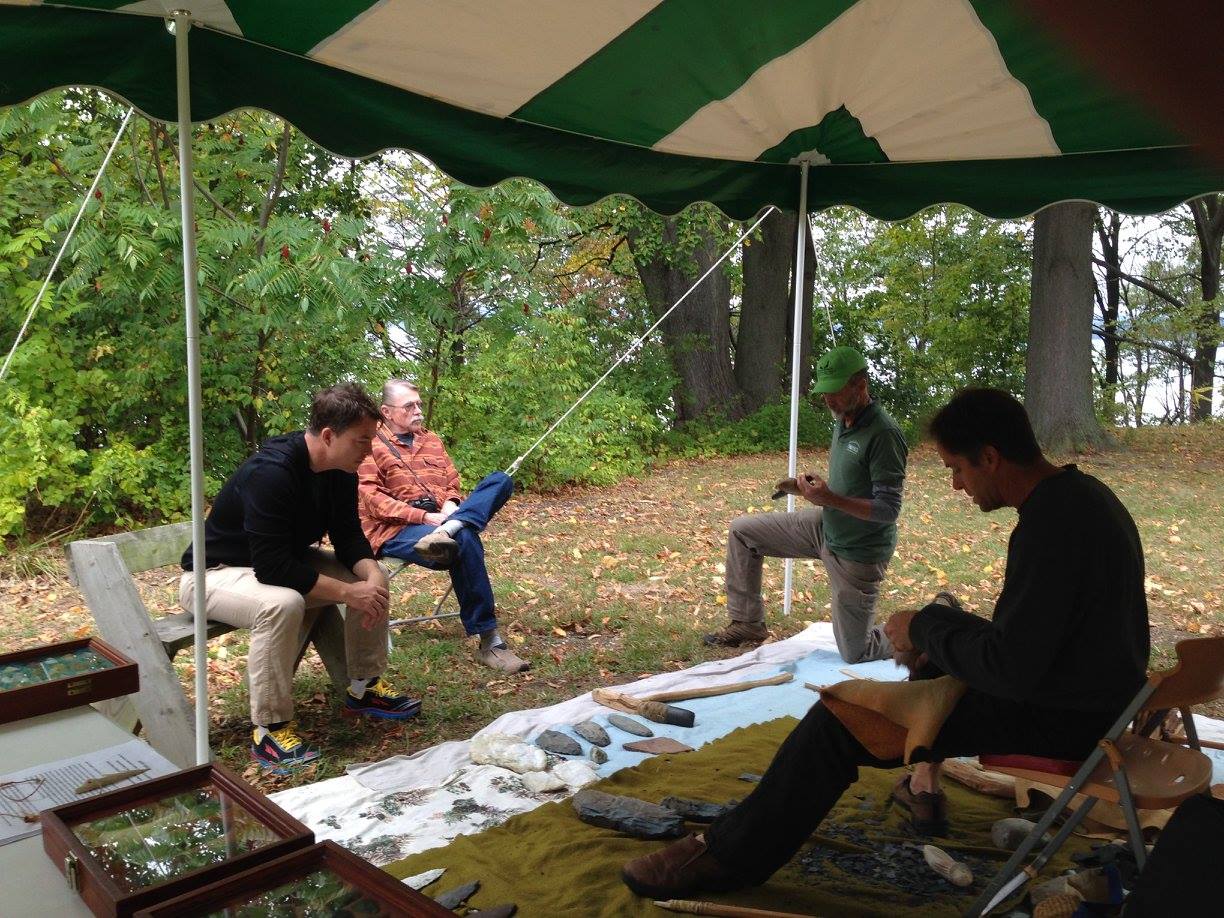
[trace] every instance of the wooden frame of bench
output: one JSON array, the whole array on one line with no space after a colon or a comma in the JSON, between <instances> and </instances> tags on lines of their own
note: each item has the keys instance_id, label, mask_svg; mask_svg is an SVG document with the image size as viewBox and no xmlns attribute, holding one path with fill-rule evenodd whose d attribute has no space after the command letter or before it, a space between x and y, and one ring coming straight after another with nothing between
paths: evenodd
<instances>
[{"instance_id":1,"label":"wooden frame of bench","mask_svg":"<svg viewBox=\"0 0 1224 918\"><path fill-rule=\"evenodd\" d=\"M66 550L71 581L81 590L103 638L138 664L141 688L132 701L151 745L175 764L185 768L195 764L194 715L171 661L177 652L195 643L192 613L182 612L153 619L136 589L133 574L178 564L191 538L191 523L179 523L69 543ZM348 684L343 621L336 612L320 615L298 653L298 661L313 642L337 692L343 692ZM209 620L207 632L210 639L236 629L228 624Z\"/></svg>"}]
</instances>

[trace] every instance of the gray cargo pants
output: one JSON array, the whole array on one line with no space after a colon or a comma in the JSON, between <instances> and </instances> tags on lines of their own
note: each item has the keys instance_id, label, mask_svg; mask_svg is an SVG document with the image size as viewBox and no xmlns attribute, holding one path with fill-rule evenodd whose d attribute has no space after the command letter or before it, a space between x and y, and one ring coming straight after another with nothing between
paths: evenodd
<instances>
[{"instance_id":1,"label":"gray cargo pants","mask_svg":"<svg viewBox=\"0 0 1224 918\"><path fill-rule=\"evenodd\" d=\"M761 592L763 562L765 557L821 559L827 572L831 591L832 621L835 639L842 658L851 663L891 658L893 648L881 628L874 626L874 614L879 590L888 562L864 563L837 557L824 543L821 508L812 508L789 513L773 512L740 516L730 524L726 565L726 586L728 611L733 621L764 624L765 615Z\"/></svg>"}]
</instances>

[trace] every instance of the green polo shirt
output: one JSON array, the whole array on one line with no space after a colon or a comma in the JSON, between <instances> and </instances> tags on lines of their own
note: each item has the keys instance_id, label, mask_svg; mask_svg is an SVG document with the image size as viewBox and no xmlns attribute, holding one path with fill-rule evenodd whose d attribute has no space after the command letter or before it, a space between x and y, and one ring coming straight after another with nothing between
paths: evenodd
<instances>
[{"instance_id":1,"label":"green polo shirt","mask_svg":"<svg viewBox=\"0 0 1224 918\"><path fill-rule=\"evenodd\" d=\"M870 499L873 495L873 483L901 488L905 478L908 448L900 428L884 409L873 401L862 411L849 429L839 419L832 438L827 479L830 489L839 495ZM897 539L896 524L865 521L826 506L823 513L824 538L830 550L840 557L864 563L887 562L893 554Z\"/></svg>"}]
</instances>

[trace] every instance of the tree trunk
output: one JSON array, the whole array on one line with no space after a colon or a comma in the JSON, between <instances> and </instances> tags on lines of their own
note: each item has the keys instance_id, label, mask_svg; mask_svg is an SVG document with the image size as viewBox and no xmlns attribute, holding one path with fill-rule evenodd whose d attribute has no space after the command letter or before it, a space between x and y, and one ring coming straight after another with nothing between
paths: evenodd
<instances>
[{"instance_id":1,"label":"tree trunk","mask_svg":"<svg viewBox=\"0 0 1224 918\"><path fill-rule=\"evenodd\" d=\"M1121 284L1120 241L1120 215L1110 210L1108 225L1101 219L1095 225L1102 252L1102 258L1107 264L1105 279L1105 294L1102 304L1102 322L1105 368L1105 385L1111 393L1115 390L1119 381L1119 367L1120 345L1117 335L1117 325L1119 316Z\"/></svg>"},{"instance_id":2,"label":"tree trunk","mask_svg":"<svg viewBox=\"0 0 1224 918\"><path fill-rule=\"evenodd\" d=\"M1060 203L1040 211L1035 217L1032 286L1026 380L1026 407L1040 442L1047 450L1057 453L1079 450L1099 444L1104 437L1094 412L1091 353L1095 282L1091 268L1094 205L1079 203Z\"/></svg>"},{"instance_id":3,"label":"tree trunk","mask_svg":"<svg viewBox=\"0 0 1224 918\"><path fill-rule=\"evenodd\" d=\"M1224 195L1213 194L1189 202L1199 240L1201 257L1199 277L1203 303L1201 311L1195 322L1194 339L1195 350L1191 370L1192 407L1190 416L1193 422L1211 419L1215 384L1215 372L1217 353L1220 343L1220 312L1217 304L1221 271L1221 250L1224 243Z\"/></svg>"},{"instance_id":4,"label":"tree trunk","mask_svg":"<svg viewBox=\"0 0 1224 918\"><path fill-rule=\"evenodd\" d=\"M743 293L735 352L735 378L743 394L746 411L752 412L782 396L790 352L788 346L792 310L789 290L793 259L796 217L794 213L774 211L761 223L759 240L746 239L743 248Z\"/></svg>"},{"instance_id":5,"label":"tree trunk","mask_svg":"<svg viewBox=\"0 0 1224 918\"><path fill-rule=\"evenodd\" d=\"M730 419L742 418L746 412L732 368L729 325L730 305L730 281L721 269L715 269L661 325L663 336L679 381L676 396L676 423L684 423L711 412ZM716 260L720 254L713 239L705 236L692 255L695 274L674 265L663 254L655 254L647 260L640 258L635 246L635 237L631 235L630 244L649 305L657 317L669 309ZM663 241L668 248L675 247L677 239L675 218L663 220Z\"/></svg>"},{"instance_id":6,"label":"tree trunk","mask_svg":"<svg viewBox=\"0 0 1224 918\"><path fill-rule=\"evenodd\" d=\"M812 330L816 268L815 252L809 223L805 237L805 254L803 280L804 284L803 293L800 359L799 391L801 399L810 391L812 366ZM788 292L788 312L787 335L787 352L788 368L786 379L789 384L790 377L789 362L793 347L793 313L794 293L793 286ZM793 262L794 240L794 233L792 230L791 249Z\"/></svg>"}]
</instances>

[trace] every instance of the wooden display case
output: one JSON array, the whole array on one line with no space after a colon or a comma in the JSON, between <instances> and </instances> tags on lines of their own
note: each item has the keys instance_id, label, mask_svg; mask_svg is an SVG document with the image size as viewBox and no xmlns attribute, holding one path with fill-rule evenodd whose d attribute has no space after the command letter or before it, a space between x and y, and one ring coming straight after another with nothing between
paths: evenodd
<instances>
[{"instance_id":1,"label":"wooden display case","mask_svg":"<svg viewBox=\"0 0 1224 918\"><path fill-rule=\"evenodd\" d=\"M190 918L215 915L277 918L307 915L346 915L385 918L454 918L454 913L329 840L244 871L214 884L137 912L137 918Z\"/></svg>"},{"instance_id":2,"label":"wooden display case","mask_svg":"<svg viewBox=\"0 0 1224 918\"><path fill-rule=\"evenodd\" d=\"M314 843L312 831L221 766L210 763L43 812L41 816L44 851L96 916L125 916Z\"/></svg>"},{"instance_id":3,"label":"wooden display case","mask_svg":"<svg viewBox=\"0 0 1224 918\"><path fill-rule=\"evenodd\" d=\"M101 640L90 637L0 655L0 724L96 702L139 691L138 666Z\"/></svg>"}]
</instances>

